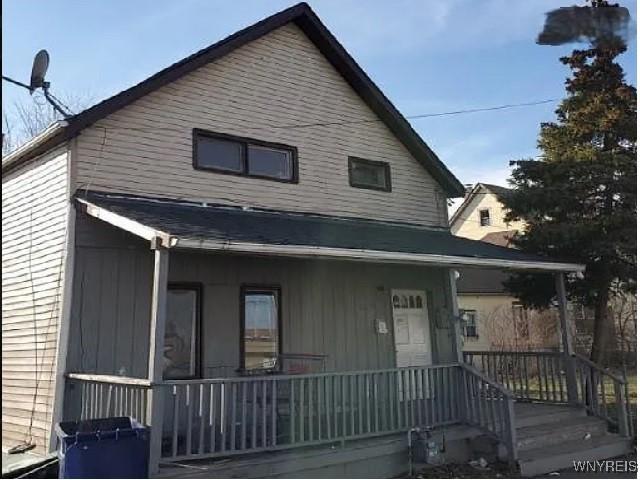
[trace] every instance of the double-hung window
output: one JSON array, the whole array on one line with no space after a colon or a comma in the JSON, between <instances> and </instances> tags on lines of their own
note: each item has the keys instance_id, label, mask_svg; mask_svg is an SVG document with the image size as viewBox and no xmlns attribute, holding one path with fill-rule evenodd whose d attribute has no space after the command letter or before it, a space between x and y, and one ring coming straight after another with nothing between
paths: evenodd
<instances>
[{"instance_id":1,"label":"double-hung window","mask_svg":"<svg viewBox=\"0 0 640 480\"><path fill-rule=\"evenodd\" d=\"M195 129L193 136L193 168L251 177L269 179L284 182L297 182L297 151L295 147L252 139L216 133Z\"/></svg>"}]
</instances>

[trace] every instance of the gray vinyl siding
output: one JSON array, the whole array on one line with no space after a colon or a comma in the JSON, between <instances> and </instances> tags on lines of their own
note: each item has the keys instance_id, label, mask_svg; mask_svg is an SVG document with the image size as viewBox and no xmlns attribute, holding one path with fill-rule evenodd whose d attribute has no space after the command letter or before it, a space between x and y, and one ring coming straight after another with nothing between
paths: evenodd
<instances>
[{"instance_id":1,"label":"gray vinyl siding","mask_svg":"<svg viewBox=\"0 0 640 480\"><path fill-rule=\"evenodd\" d=\"M252 206L446 226L444 203L435 199L442 189L351 88L297 26L289 24L149 94L107 117L83 132L78 139L77 187L81 188L170 197L209 202ZM299 154L299 184L290 184L196 170L192 166L192 128L197 128L297 146ZM393 192L385 192L349 187L347 156L390 162ZM345 125L316 126L307 128L273 128L279 126L328 122L365 122Z\"/></svg>"},{"instance_id":2,"label":"gray vinyl siding","mask_svg":"<svg viewBox=\"0 0 640 480\"><path fill-rule=\"evenodd\" d=\"M391 288L426 290L432 300L429 311L434 342L434 361L449 361L453 359L451 330L436 328L434 318L448 311L445 288L446 271L442 269L343 262L212 254L182 251L170 251L169 282L200 282L203 290L202 357L203 377L232 376L239 365L240 289L242 284L279 285L282 290L282 338L284 353L311 353L328 355L326 370L354 370L392 367L395 363L390 297ZM148 244L93 219L80 216L76 231L76 270L71 321L71 337L80 341L71 342L67 370L107 374L117 373L146 378L153 255ZM376 320L386 320L390 334L377 334Z\"/></svg>"},{"instance_id":3,"label":"gray vinyl siding","mask_svg":"<svg viewBox=\"0 0 640 480\"><path fill-rule=\"evenodd\" d=\"M47 452L52 419L52 411L55 388L55 370L60 309L63 283L68 208L67 149L63 146L4 176L2 182L2 439L3 448L29 441L28 432L33 409L32 436L39 453Z\"/></svg>"}]
</instances>

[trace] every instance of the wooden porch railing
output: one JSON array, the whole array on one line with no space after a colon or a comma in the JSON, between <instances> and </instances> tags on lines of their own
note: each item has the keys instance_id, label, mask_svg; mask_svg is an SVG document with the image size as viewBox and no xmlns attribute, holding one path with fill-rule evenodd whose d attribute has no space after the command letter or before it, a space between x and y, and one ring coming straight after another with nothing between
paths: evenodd
<instances>
[{"instance_id":1,"label":"wooden porch railing","mask_svg":"<svg viewBox=\"0 0 640 480\"><path fill-rule=\"evenodd\" d=\"M470 351L464 353L465 363L472 365L482 372L492 380L502 385L512 392L518 400L557 403L568 403L568 393L563 354L559 352L545 351Z\"/></svg>"},{"instance_id":2,"label":"wooden porch railing","mask_svg":"<svg viewBox=\"0 0 640 480\"><path fill-rule=\"evenodd\" d=\"M149 381L137 378L116 376L69 373L67 377L67 391L65 402L66 417L76 420L83 420L113 416L127 416L134 417L144 424L149 424L148 405L151 385Z\"/></svg>"},{"instance_id":3,"label":"wooden porch railing","mask_svg":"<svg viewBox=\"0 0 640 480\"><path fill-rule=\"evenodd\" d=\"M327 373L164 382L165 394L165 419L162 459L171 461L220 456L313 445L383 435L422 426L440 426L458 422L461 414L458 389L460 372L457 364L437 366L352 372Z\"/></svg>"},{"instance_id":4,"label":"wooden porch railing","mask_svg":"<svg viewBox=\"0 0 640 480\"><path fill-rule=\"evenodd\" d=\"M580 355L576 355L576 366L578 377L579 393L583 404L589 413L604 419L619 433L624 436L635 436L635 423L634 414L629 399L629 392L627 380L603 368Z\"/></svg>"},{"instance_id":5,"label":"wooden porch railing","mask_svg":"<svg viewBox=\"0 0 640 480\"><path fill-rule=\"evenodd\" d=\"M500 441L507 449L509 459L514 463L517 458L517 447L515 415L514 407L515 396L501 385L496 383L470 365L462 365L462 379L464 394L463 398L465 407L465 420L468 424L477 426Z\"/></svg>"},{"instance_id":6,"label":"wooden porch railing","mask_svg":"<svg viewBox=\"0 0 640 480\"><path fill-rule=\"evenodd\" d=\"M436 427L465 422L478 427L503 442L515 461L515 421L513 415L513 396L503 387L469 366L457 364L427 366L365 371L168 381L153 385L145 380L98 375L68 374L70 394L66 401L80 409L75 414L67 409L67 419L82 419L114 415L130 415L162 431L161 462L192 460L332 443L403 432L416 427ZM152 387L155 395L161 393L163 418L150 419L148 404Z\"/></svg>"},{"instance_id":7,"label":"wooden porch railing","mask_svg":"<svg viewBox=\"0 0 640 480\"><path fill-rule=\"evenodd\" d=\"M634 422L629 401L628 388L626 380L610 372L579 355L569 357L570 363L562 352L538 351L464 351L464 362L474 366L494 381L501 384L511 391L518 400L562 404L571 404L567 373L568 369L575 368L575 375L577 382L576 403L581 405L591 414L605 419L614 430L625 436L634 435Z\"/></svg>"}]
</instances>

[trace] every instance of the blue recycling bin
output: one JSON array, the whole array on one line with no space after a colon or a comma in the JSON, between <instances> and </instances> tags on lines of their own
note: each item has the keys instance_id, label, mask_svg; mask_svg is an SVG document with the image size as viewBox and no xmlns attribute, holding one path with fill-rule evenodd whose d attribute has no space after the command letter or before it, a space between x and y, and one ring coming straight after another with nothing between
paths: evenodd
<instances>
[{"instance_id":1,"label":"blue recycling bin","mask_svg":"<svg viewBox=\"0 0 640 480\"><path fill-rule=\"evenodd\" d=\"M148 478L149 435L148 428L129 417L113 417L73 422L61 422L56 425L56 432L58 440L59 478Z\"/></svg>"}]
</instances>

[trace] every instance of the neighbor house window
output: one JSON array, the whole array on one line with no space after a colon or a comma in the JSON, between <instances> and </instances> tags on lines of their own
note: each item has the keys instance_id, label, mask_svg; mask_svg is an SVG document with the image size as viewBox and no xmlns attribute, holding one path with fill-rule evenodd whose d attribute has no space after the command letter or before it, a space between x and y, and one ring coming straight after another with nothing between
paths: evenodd
<instances>
[{"instance_id":1,"label":"neighbor house window","mask_svg":"<svg viewBox=\"0 0 640 480\"><path fill-rule=\"evenodd\" d=\"M349 179L350 185L354 187L386 191L391 191L391 184L390 167L388 163L384 162L374 161L353 157L349 157L348 161L349 165Z\"/></svg>"},{"instance_id":2,"label":"neighbor house window","mask_svg":"<svg viewBox=\"0 0 640 480\"><path fill-rule=\"evenodd\" d=\"M216 133L195 129L193 137L193 163L195 168L250 177L263 178L286 182L297 182L297 153L295 147L229 135Z\"/></svg>"},{"instance_id":3,"label":"neighbor house window","mask_svg":"<svg viewBox=\"0 0 640 480\"><path fill-rule=\"evenodd\" d=\"M477 321L477 310L461 310L461 316L463 320L464 336L468 338L478 338Z\"/></svg>"},{"instance_id":4,"label":"neighbor house window","mask_svg":"<svg viewBox=\"0 0 640 480\"><path fill-rule=\"evenodd\" d=\"M163 357L163 378L168 379L184 379L199 377L200 305L200 286L196 284L170 284L167 291L165 337Z\"/></svg>"},{"instance_id":5,"label":"neighbor house window","mask_svg":"<svg viewBox=\"0 0 640 480\"><path fill-rule=\"evenodd\" d=\"M529 322L528 313L522 304L516 302L512 302L512 308L514 323L516 331L517 338L529 338Z\"/></svg>"},{"instance_id":6,"label":"neighbor house window","mask_svg":"<svg viewBox=\"0 0 640 480\"><path fill-rule=\"evenodd\" d=\"M483 209L479 211L480 221L480 225L483 226L490 226L491 224L490 213L489 209Z\"/></svg>"},{"instance_id":7,"label":"neighbor house window","mask_svg":"<svg viewBox=\"0 0 640 480\"><path fill-rule=\"evenodd\" d=\"M254 370L274 369L278 364L281 343L280 338L280 289L276 287L243 287L241 293L241 314L242 318L241 331L241 369L249 371Z\"/></svg>"}]
</instances>

